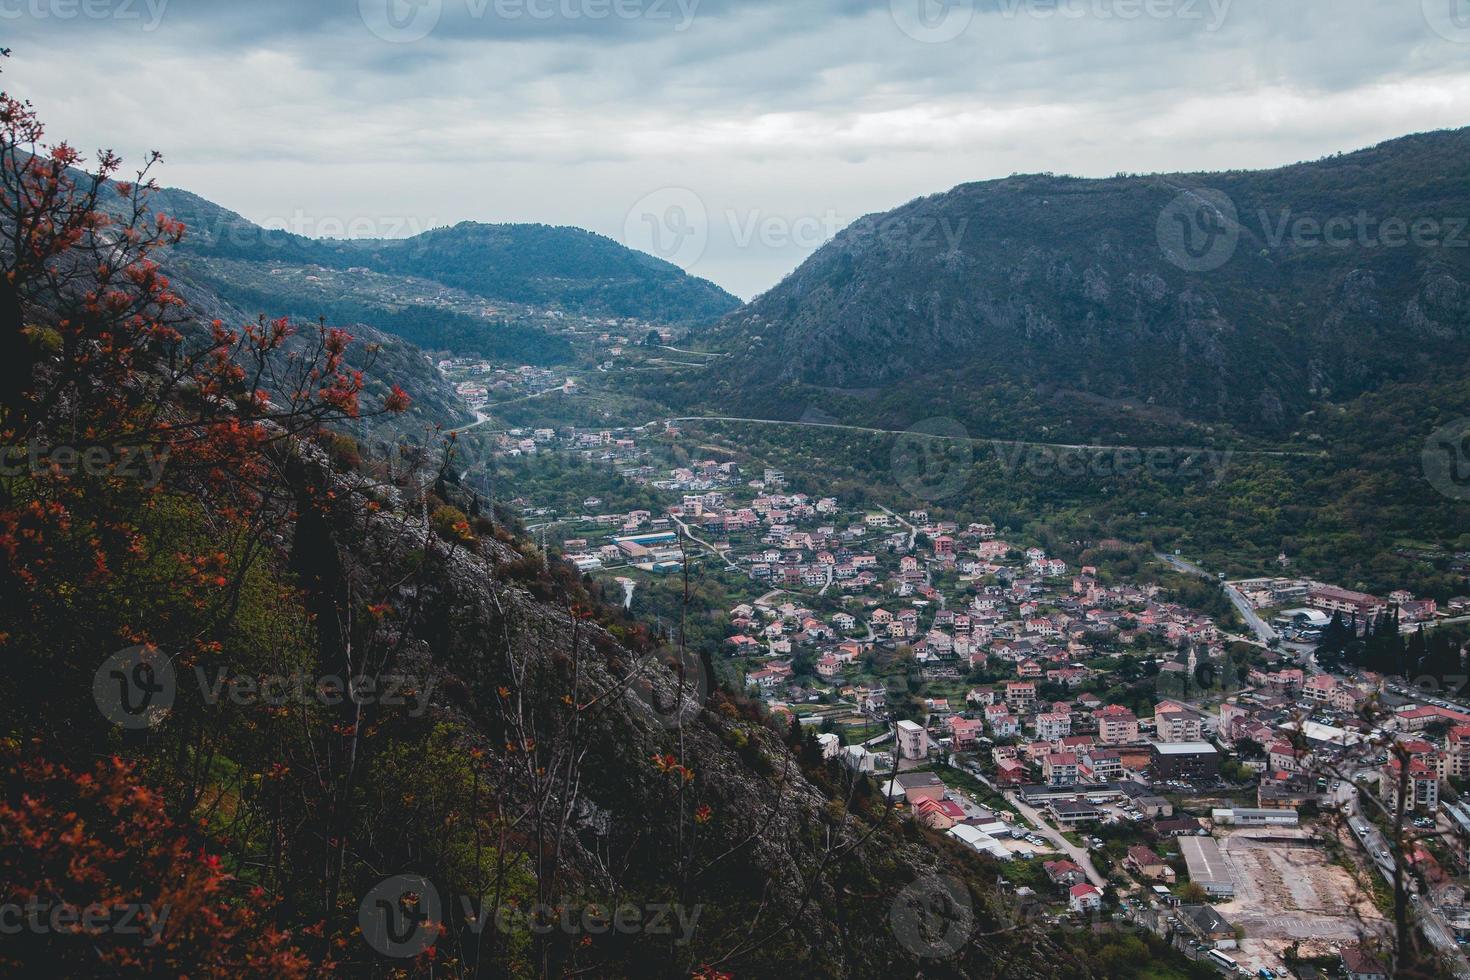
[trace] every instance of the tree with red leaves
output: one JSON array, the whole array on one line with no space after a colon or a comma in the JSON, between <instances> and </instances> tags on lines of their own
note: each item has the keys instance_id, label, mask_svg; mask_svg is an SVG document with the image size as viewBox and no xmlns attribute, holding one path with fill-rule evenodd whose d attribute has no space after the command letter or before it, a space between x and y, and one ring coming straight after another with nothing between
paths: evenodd
<instances>
[{"instance_id":1,"label":"tree with red leaves","mask_svg":"<svg viewBox=\"0 0 1470 980\"><path fill-rule=\"evenodd\" d=\"M314 965L288 934L269 923L269 904L261 890L245 887L221 870L219 859L205 852L197 836L168 818L161 795L139 783L130 765L115 758L100 761L91 771L76 772L13 748L0 752L0 781L6 788L0 803L0 927L0 974L37 977L222 976L301 978L310 975Z\"/></svg>"}]
</instances>

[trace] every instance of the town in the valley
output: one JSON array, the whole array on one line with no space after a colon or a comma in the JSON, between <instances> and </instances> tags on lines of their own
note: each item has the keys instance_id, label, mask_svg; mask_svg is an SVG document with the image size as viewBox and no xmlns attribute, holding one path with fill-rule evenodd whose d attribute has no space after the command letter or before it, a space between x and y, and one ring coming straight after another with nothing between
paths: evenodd
<instances>
[{"instance_id":1,"label":"town in the valley","mask_svg":"<svg viewBox=\"0 0 1470 980\"><path fill-rule=\"evenodd\" d=\"M792 491L782 471L668 453L681 434L670 421L629 430L525 429L495 435L496 455L519 462L556 453L577 455L657 497L664 504L620 511L612 494L554 508L526 495L513 500L540 542L624 600L691 576L718 580L730 598L710 658L770 710L812 734L827 759L887 796L896 812L990 858L1022 907L1038 916L1109 920L1116 927L1149 929L1222 972L1267 976L1320 964L1324 975L1383 976L1373 943L1391 929L1394 865L1404 861L1435 887L1410 899L1426 934L1466 968L1461 946L1470 939L1470 899L1465 894L1470 804L1457 802L1470 782L1470 707L1459 672L1405 678L1341 663L1326 671L1316 655L1326 633L1366 634L1391 622L1403 644L1470 619L1470 598L1440 604L1402 591L1379 597L1295 576L1285 554L1261 577L1228 582L1174 554L1156 554L1119 540L1044 545L983 521L935 520L926 509L850 508L840 498ZM1389 831L1401 813L1416 843L1398 854Z\"/></svg>"}]
</instances>

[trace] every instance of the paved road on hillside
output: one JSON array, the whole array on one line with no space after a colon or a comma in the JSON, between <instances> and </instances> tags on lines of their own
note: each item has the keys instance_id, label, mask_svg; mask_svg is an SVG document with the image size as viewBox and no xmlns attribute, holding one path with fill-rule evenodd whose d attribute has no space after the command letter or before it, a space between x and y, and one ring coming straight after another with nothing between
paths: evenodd
<instances>
[{"instance_id":1,"label":"paved road on hillside","mask_svg":"<svg viewBox=\"0 0 1470 980\"><path fill-rule=\"evenodd\" d=\"M1227 583L1222 583L1223 590L1244 620L1263 644L1278 639L1275 630L1259 617L1244 596L1235 588ZM1180 571L1213 581L1218 580L1200 566L1179 557L1156 551L1155 556Z\"/></svg>"},{"instance_id":2,"label":"paved road on hillside","mask_svg":"<svg viewBox=\"0 0 1470 980\"><path fill-rule=\"evenodd\" d=\"M914 549L918 531L916 527L883 504L877 506L885 513L892 517L904 528L908 531L908 538L907 547L910 552Z\"/></svg>"},{"instance_id":3,"label":"paved road on hillside","mask_svg":"<svg viewBox=\"0 0 1470 980\"><path fill-rule=\"evenodd\" d=\"M915 431L911 429L891 429L799 420L784 420L719 416L687 416L651 420L644 425L685 422L727 422L782 426L792 426L831 429L882 435L911 435L946 441L1015 446L1031 446L1064 450L1081 450L1106 451L1122 449L1139 451L1162 450L1185 453L1213 453L1221 455L1322 458L1327 453L1277 450L1219 449L1189 446L1143 446L1108 444L1068 444L983 437L951 436Z\"/></svg>"},{"instance_id":4,"label":"paved road on hillside","mask_svg":"<svg viewBox=\"0 0 1470 980\"><path fill-rule=\"evenodd\" d=\"M671 423L719 422L791 427L805 427L857 432L878 435L911 435L945 441L965 442L974 445L984 445L1046 448L1067 451L1099 451L1127 450L1141 452L1159 450L1183 453L1212 453L1222 457L1237 456L1288 458L1323 458L1327 453L1277 450L1223 449L1189 446L1145 446L1114 444L1069 444L985 437L948 436L905 429L892 429L798 420L785 420L722 416L686 416L652 419L639 424L611 427L623 429L635 429ZM558 392L561 388L552 388L527 398ZM510 402L502 402L488 406L493 408ZM502 434L509 430L497 430L494 434ZM466 426L462 431L476 426Z\"/></svg>"},{"instance_id":5,"label":"paved road on hillside","mask_svg":"<svg viewBox=\"0 0 1470 980\"><path fill-rule=\"evenodd\" d=\"M730 561L726 555L704 540L696 536L680 518L671 514L671 518L685 536L699 545L710 554L724 562L728 568L739 571L739 566Z\"/></svg>"}]
</instances>

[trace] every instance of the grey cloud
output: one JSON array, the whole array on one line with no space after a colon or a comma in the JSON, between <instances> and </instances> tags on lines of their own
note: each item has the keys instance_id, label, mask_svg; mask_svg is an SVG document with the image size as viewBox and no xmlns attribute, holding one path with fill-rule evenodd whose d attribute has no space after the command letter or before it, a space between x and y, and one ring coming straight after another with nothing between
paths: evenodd
<instances>
[{"instance_id":1,"label":"grey cloud","mask_svg":"<svg viewBox=\"0 0 1470 980\"><path fill-rule=\"evenodd\" d=\"M432 32L402 43L381 40L364 21L357 2L171 0L156 31L121 22L24 17L0 21L14 54L5 86L36 101L57 136L138 154L157 145L170 160L165 178L255 217L293 213L408 214L438 220L537 220L580 225L621 238L628 207L659 187L688 187L708 204L711 242L693 270L745 295L772 284L815 246L805 234L797 242L728 233L763 219L803 225L834 212L846 220L966 181L1040 169L1100 176L1119 170L1212 169L1280 164L1373 143L1414 129L1470 123L1470 48L1430 31L1415 0L1058 0L1043 16L1046 0L978 0L961 33L944 43L925 43L903 32L884 1L700 0L687 30L651 20L473 17L470 5L494 0L442 0ZM1133 8L1209 11L1225 5L1219 24L1193 17L1116 17Z\"/></svg>"}]
</instances>

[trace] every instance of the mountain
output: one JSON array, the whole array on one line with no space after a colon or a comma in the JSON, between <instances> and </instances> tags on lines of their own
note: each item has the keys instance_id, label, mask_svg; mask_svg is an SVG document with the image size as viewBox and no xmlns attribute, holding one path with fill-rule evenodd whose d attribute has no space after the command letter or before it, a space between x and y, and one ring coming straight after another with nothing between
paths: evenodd
<instances>
[{"instance_id":1,"label":"mountain","mask_svg":"<svg viewBox=\"0 0 1470 980\"><path fill-rule=\"evenodd\" d=\"M732 350L717 384L673 393L678 400L796 419L815 410L845 420L907 424L930 415L954 415L978 434L1066 433L1077 436L1197 434L1203 430L1269 437L1287 435L1316 404L1345 401L1392 381L1464 364L1470 321L1470 128L1405 137L1367 150L1268 171L1174 174L1087 179L1038 174L967 184L855 222L766 294L726 318L711 340Z\"/></svg>"},{"instance_id":2,"label":"mountain","mask_svg":"<svg viewBox=\"0 0 1470 980\"><path fill-rule=\"evenodd\" d=\"M263 228L230 211L189 192L171 189L160 192L158 203L192 228L183 250L192 255L214 259L275 264L314 265L336 270L365 269L378 274L424 280L488 300L599 316L628 317L670 324L694 324L712 321L739 306L739 300L705 279L689 276L676 266L583 229L535 224L486 224L466 222L401 239L314 239L281 230Z\"/></svg>"},{"instance_id":3,"label":"mountain","mask_svg":"<svg viewBox=\"0 0 1470 980\"><path fill-rule=\"evenodd\" d=\"M155 191L149 206L186 224L186 237L163 257L166 272L204 322L215 317L233 325L282 316L343 327L359 340L351 355L357 367L369 367L365 351L370 344L375 353L366 375L370 395L386 394L390 382L401 385L413 400L407 416L363 422L363 430L383 439L420 432L432 424L470 421L462 401L423 356L425 350L544 366L572 363L578 355L571 330L602 329L607 316L689 326L712 322L739 302L710 282L690 277L674 266L584 230L540 225L481 225L468 222L405 239L321 240L257 225L237 213L186 190L172 188ZM125 219L122 201L109 193L102 198L115 219Z\"/></svg>"}]
</instances>

